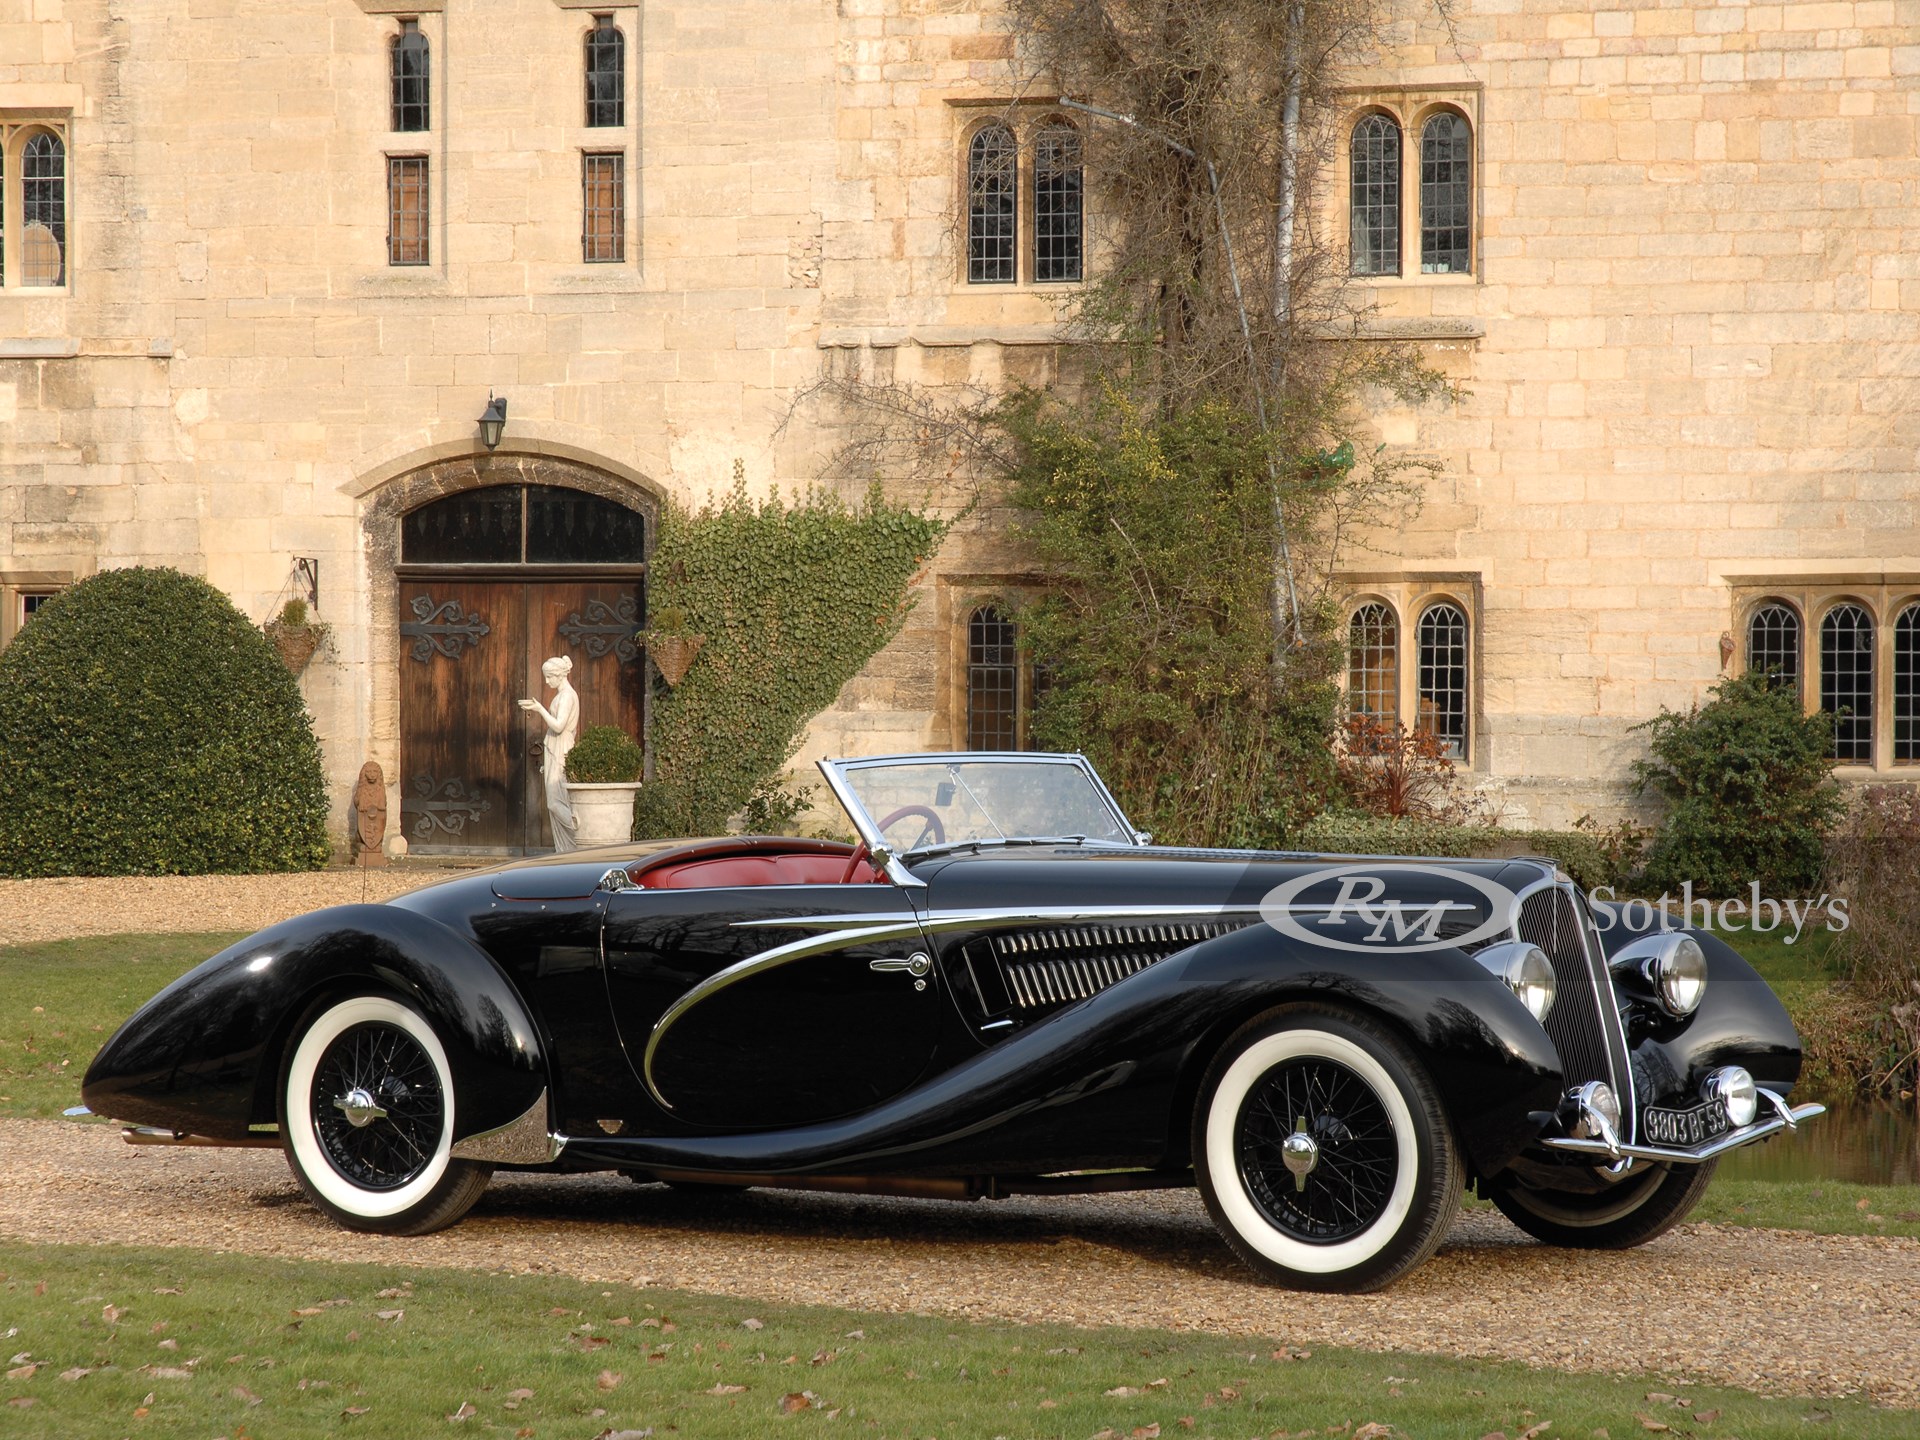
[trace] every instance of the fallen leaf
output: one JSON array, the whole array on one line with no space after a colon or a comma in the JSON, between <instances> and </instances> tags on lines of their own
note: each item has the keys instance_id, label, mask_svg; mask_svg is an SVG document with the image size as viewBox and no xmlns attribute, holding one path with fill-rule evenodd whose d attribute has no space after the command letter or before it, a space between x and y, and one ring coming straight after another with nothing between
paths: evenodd
<instances>
[{"instance_id":1,"label":"fallen leaf","mask_svg":"<svg viewBox=\"0 0 1920 1440\"><path fill-rule=\"evenodd\" d=\"M1551 1426L1551 1421L1543 1421L1522 1432L1517 1440L1535 1440Z\"/></svg>"},{"instance_id":2,"label":"fallen leaf","mask_svg":"<svg viewBox=\"0 0 1920 1440\"><path fill-rule=\"evenodd\" d=\"M576 1313L563 1307L554 1306L550 1309L548 1313L550 1317L560 1317Z\"/></svg>"},{"instance_id":3,"label":"fallen leaf","mask_svg":"<svg viewBox=\"0 0 1920 1440\"><path fill-rule=\"evenodd\" d=\"M530 1388L516 1388L508 1393L508 1399L518 1402L533 1398L536 1393Z\"/></svg>"},{"instance_id":4,"label":"fallen leaf","mask_svg":"<svg viewBox=\"0 0 1920 1440\"><path fill-rule=\"evenodd\" d=\"M404 1298L410 1293L411 1287L403 1285L379 1290L376 1298L387 1299L393 1299Z\"/></svg>"},{"instance_id":5,"label":"fallen leaf","mask_svg":"<svg viewBox=\"0 0 1920 1440\"><path fill-rule=\"evenodd\" d=\"M377 1310L374 1315L377 1320L385 1322L396 1322L404 1318L404 1309Z\"/></svg>"},{"instance_id":6,"label":"fallen leaf","mask_svg":"<svg viewBox=\"0 0 1920 1440\"><path fill-rule=\"evenodd\" d=\"M1050 1409L1057 1408L1058 1401L1050 1399L1039 1401L1037 1408L1046 1409Z\"/></svg>"},{"instance_id":7,"label":"fallen leaf","mask_svg":"<svg viewBox=\"0 0 1920 1440\"><path fill-rule=\"evenodd\" d=\"M93 1367L73 1367L59 1374L59 1379L67 1382L77 1381L93 1373Z\"/></svg>"},{"instance_id":8,"label":"fallen leaf","mask_svg":"<svg viewBox=\"0 0 1920 1440\"><path fill-rule=\"evenodd\" d=\"M309 1317L318 1315L323 1313L324 1307L318 1306L295 1308L291 1313L297 1317Z\"/></svg>"},{"instance_id":9,"label":"fallen leaf","mask_svg":"<svg viewBox=\"0 0 1920 1440\"><path fill-rule=\"evenodd\" d=\"M177 1351L179 1347L179 1343L177 1339L169 1337L158 1342L156 1348L169 1351Z\"/></svg>"},{"instance_id":10,"label":"fallen leaf","mask_svg":"<svg viewBox=\"0 0 1920 1440\"><path fill-rule=\"evenodd\" d=\"M1635 1419L1639 1421L1643 1429L1650 1432L1667 1432L1670 1428L1667 1424L1641 1412L1635 1412Z\"/></svg>"},{"instance_id":11,"label":"fallen leaf","mask_svg":"<svg viewBox=\"0 0 1920 1440\"><path fill-rule=\"evenodd\" d=\"M1720 1412L1718 1408L1711 1410L1697 1411L1694 1418L1701 1424L1711 1424L1719 1418Z\"/></svg>"},{"instance_id":12,"label":"fallen leaf","mask_svg":"<svg viewBox=\"0 0 1920 1440\"><path fill-rule=\"evenodd\" d=\"M21 1396L8 1399L9 1407L23 1409L32 1407L36 1402L34 1397ZM135 1410L136 1417L144 1416L145 1410Z\"/></svg>"},{"instance_id":13,"label":"fallen leaf","mask_svg":"<svg viewBox=\"0 0 1920 1440\"><path fill-rule=\"evenodd\" d=\"M610 1392L619 1386L624 1377L622 1373L604 1369L599 1374L596 1381L598 1389L604 1392Z\"/></svg>"},{"instance_id":14,"label":"fallen leaf","mask_svg":"<svg viewBox=\"0 0 1920 1440\"><path fill-rule=\"evenodd\" d=\"M1647 1392L1645 1397L1648 1402L1656 1404L1673 1404L1677 1400L1674 1395L1662 1392Z\"/></svg>"},{"instance_id":15,"label":"fallen leaf","mask_svg":"<svg viewBox=\"0 0 1920 1440\"><path fill-rule=\"evenodd\" d=\"M812 1408L812 1397L806 1392L792 1392L781 1396L780 1407L783 1413L795 1413Z\"/></svg>"},{"instance_id":16,"label":"fallen leaf","mask_svg":"<svg viewBox=\"0 0 1920 1440\"><path fill-rule=\"evenodd\" d=\"M1106 1397L1126 1398L1138 1396L1146 1393L1144 1388L1123 1385L1109 1389L1103 1392Z\"/></svg>"},{"instance_id":17,"label":"fallen leaf","mask_svg":"<svg viewBox=\"0 0 1920 1440\"><path fill-rule=\"evenodd\" d=\"M863 1329L856 1329L845 1333L843 1338L864 1340L866 1337Z\"/></svg>"},{"instance_id":18,"label":"fallen leaf","mask_svg":"<svg viewBox=\"0 0 1920 1440\"><path fill-rule=\"evenodd\" d=\"M6 1379L10 1381L25 1380L31 1379L40 1367L40 1362L35 1362L22 1365L6 1372Z\"/></svg>"},{"instance_id":19,"label":"fallen leaf","mask_svg":"<svg viewBox=\"0 0 1920 1440\"><path fill-rule=\"evenodd\" d=\"M630 1327L633 1323L631 1317L625 1316L615 1318L611 1323L612 1325L622 1327Z\"/></svg>"},{"instance_id":20,"label":"fallen leaf","mask_svg":"<svg viewBox=\"0 0 1920 1440\"><path fill-rule=\"evenodd\" d=\"M122 1316L126 1313L124 1308L109 1304L104 1306L101 1312L102 1319L109 1324L117 1324Z\"/></svg>"},{"instance_id":21,"label":"fallen leaf","mask_svg":"<svg viewBox=\"0 0 1920 1440\"><path fill-rule=\"evenodd\" d=\"M449 1422L463 1422L472 1418L478 1414L477 1408L469 1402L463 1402L459 1409L446 1417Z\"/></svg>"},{"instance_id":22,"label":"fallen leaf","mask_svg":"<svg viewBox=\"0 0 1920 1440\"><path fill-rule=\"evenodd\" d=\"M152 1293L158 1295L179 1295L183 1293L179 1287L161 1287L153 1290Z\"/></svg>"},{"instance_id":23,"label":"fallen leaf","mask_svg":"<svg viewBox=\"0 0 1920 1440\"><path fill-rule=\"evenodd\" d=\"M764 1328L764 1322L757 1318L749 1318L740 1322L740 1327L750 1331L757 1331Z\"/></svg>"},{"instance_id":24,"label":"fallen leaf","mask_svg":"<svg viewBox=\"0 0 1920 1440\"><path fill-rule=\"evenodd\" d=\"M731 1385L723 1383L717 1383L705 1393L712 1395L725 1395L745 1393L749 1387L742 1385Z\"/></svg>"},{"instance_id":25,"label":"fallen leaf","mask_svg":"<svg viewBox=\"0 0 1920 1440\"><path fill-rule=\"evenodd\" d=\"M355 1417L369 1413L371 1407L359 1406L348 1406L341 1412L343 1417Z\"/></svg>"},{"instance_id":26,"label":"fallen leaf","mask_svg":"<svg viewBox=\"0 0 1920 1440\"><path fill-rule=\"evenodd\" d=\"M1157 1422L1153 1422L1147 1425L1134 1428L1130 1433L1131 1440L1158 1440L1161 1434L1161 1425Z\"/></svg>"},{"instance_id":27,"label":"fallen leaf","mask_svg":"<svg viewBox=\"0 0 1920 1440\"><path fill-rule=\"evenodd\" d=\"M812 1359L811 1364L816 1367L834 1363L838 1352L824 1350L816 1353Z\"/></svg>"},{"instance_id":28,"label":"fallen leaf","mask_svg":"<svg viewBox=\"0 0 1920 1440\"><path fill-rule=\"evenodd\" d=\"M1860 1211L1867 1211L1870 1207L1870 1198L1863 1197L1855 1203L1855 1208Z\"/></svg>"},{"instance_id":29,"label":"fallen leaf","mask_svg":"<svg viewBox=\"0 0 1920 1440\"><path fill-rule=\"evenodd\" d=\"M179 1367L151 1366L143 1367L142 1372L152 1378L164 1380L187 1380L192 1378L193 1372L189 1369Z\"/></svg>"},{"instance_id":30,"label":"fallen leaf","mask_svg":"<svg viewBox=\"0 0 1920 1440\"><path fill-rule=\"evenodd\" d=\"M1380 1422L1367 1422L1354 1432L1354 1440L1384 1440L1394 1434L1394 1427ZM1541 1426L1523 1435L1522 1440L1528 1440L1545 1426Z\"/></svg>"},{"instance_id":31,"label":"fallen leaf","mask_svg":"<svg viewBox=\"0 0 1920 1440\"><path fill-rule=\"evenodd\" d=\"M261 1397L244 1386L235 1386L229 1391L232 1397L244 1401L249 1407L256 1406L262 1403Z\"/></svg>"}]
</instances>

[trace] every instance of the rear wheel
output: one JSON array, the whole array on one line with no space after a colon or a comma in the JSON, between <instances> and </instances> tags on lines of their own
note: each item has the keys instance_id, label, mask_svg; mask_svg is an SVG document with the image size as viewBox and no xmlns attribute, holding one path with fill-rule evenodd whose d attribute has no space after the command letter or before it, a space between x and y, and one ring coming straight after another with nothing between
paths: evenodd
<instances>
[{"instance_id":1,"label":"rear wheel","mask_svg":"<svg viewBox=\"0 0 1920 1440\"><path fill-rule=\"evenodd\" d=\"M453 1224L476 1202L489 1180L491 1167L450 1158L456 1101L445 1050L424 1016L386 996L360 996L323 1007L305 1024L287 1064L282 1090L282 1131L291 1168L311 1200L343 1226L354 1230L403 1235L423 1234Z\"/></svg>"},{"instance_id":2,"label":"rear wheel","mask_svg":"<svg viewBox=\"0 0 1920 1440\"><path fill-rule=\"evenodd\" d=\"M1296 1289L1360 1292L1384 1288L1429 1257L1444 1239L1459 1208L1462 1166L1438 1093L1418 1060L1394 1033L1361 1015L1303 1004L1270 1012L1243 1027L1226 1044L1203 1080L1194 1123L1193 1150L1198 1185L1216 1225L1237 1255L1258 1272Z\"/></svg>"},{"instance_id":3,"label":"rear wheel","mask_svg":"<svg viewBox=\"0 0 1920 1440\"><path fill-rule=\"evenodd\" d=\"M1517 1182L1493 1189L1490 1199L1518 1228L1546 1243L1570 1248L1627 1249L1649 1242L1683 1220L1707 1190L1717 1165L1717 1160L1697 1165L1655 1165L1599 1193L1578 1193L1528 1187Z\"/></svg>"}]
</instances>

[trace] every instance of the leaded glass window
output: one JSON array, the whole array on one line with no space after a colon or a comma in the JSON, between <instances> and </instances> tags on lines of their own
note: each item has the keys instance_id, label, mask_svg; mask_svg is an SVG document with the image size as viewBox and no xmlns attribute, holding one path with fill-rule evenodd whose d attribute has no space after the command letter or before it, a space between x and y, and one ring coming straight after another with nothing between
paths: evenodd
<instances>
[{"instance_id":1,"label":"leaded glass window","mask_svg":"<svg viewBox=\"0 0 1920 1440\"><path fill-rule=\"evenodd\" d=\"M585 44L586 126L591 127L619 127L624 125L624 77L625 39L610 14L594 16L594 28L587 33Z\"/></svg>"},{"instance_id":2,"label":"leaded glass window","mask_svg":"<svg viewBox=\"0 0 1920 1440\"><path fill-rule=\"evenodd\" d=\"M1893 760L1897 763L1920 762L1920 602L1904 607L1895 621L1893 640Z\"/></svg>"},{"instance_id":3,"label":"leaded glass window","mask_svg":"<svg viewBox=\"0 0 1920 1440\"><path fill-rule=\"evenodd\" d=\"M619 154L587 154L582 157L582 202L583 210L582 243L583 260L587 262L618 262L624 260L624 156Z\"/></svg>"},{"instance_id":4,"label":"leaded glass window","mask_svg":"<svg viewBox=\"0 0 1920 1440\"><path fill-rule=\"evenodd\" d=\"M417 19L403 19L400 31L393 39L390 51L391 129L396 132L423 132L430 129L429 73L430 63L428 39L419 30Z\"/></svg>"},{"instance_id":5,"label":"leaded glass window","mask_svg":"<svg viewBox=\"0 0 1920 1440\"><path fill-rule=\"evenodd\" d=\"M1401 129L1390 117L1376 113L1364 117L1352 131L1350 153L1350 268L1353 275L1398 275L1401 267Z\"/></svg>"},{"instance_id":6,"label":"leaded glass window","mask_svg":"<svg viewBox=\"0 0 1920 1440\"><path fill-rule=\"evenodd\" d=\"M1420 617L1417 628L1418 689L1419 705L1417 728L1435 737L1449 757L1465 759L1468 733L1468 631L1466 613L1453 603L1439 602L1428 607Z\"/></svg>"},{"instance_id":7,"label":"leaded glass window","mask_svg":"<svg viewBox=\"0 0 1920 1440\"><path fill-rule=\"evenodd\" d=\"M1874 625L1870 614L1860 605L1846 602L1829 611L1821 625L1821 708L1833 718L1832 758L1843 763L1871 764L1873 743Z\"/></svg>"},{"instance_id":8,"label":"leaded glass window","mask_svg":"<svg viewBox=\"0 0 1920 1440\"><path fill-rule=\"evenodd\" d=\"M67 224L67 199L65 149L60 136L44 131L31 135L21 151L22 228L20 240L21 284L28 286L59 286L65 283L65 248Z\"/></svg>"},{"instance_id":9,"label":"leaded glass window","mask_svg":"<svg viewBox=\"0 0 1920 1440\"><path fill-rule=\"evenodd\" d=\"M967 748L971 750L1014 750L1019 748L1019 662L1016 627L996 607L989 605L975 609L968 621L967 715Z\"/></svg>"},{"instance_id":10,"label":"leaded glass window","mask_svg":"<svg viewBox=\"0 0 1920 1440\"><path fill-rule=\"evenodd\" d=\"M429 263L429 164L426 156L388 156L388 199L389 215L388 244L390 265L425 265Z\"/></svg>"},{"instance_id":11,"label":"leaded glass window","mask_svg":"<svg viewBox=\"0 0 1920 1440\"><path fill-rule=\"evenodd\" d=\"M1802 636L1799 616L1793 608L1781 602L1769 602L1755 611L1750 619L1748 635L1748 669L1769 676L1770 686L1798 692L1800 683Z\"/></svg>"},{"instance_id":12,"label":"leaded glass window","mask_svg":"<svg viewBox=\"0 0 1920 1440\"><path fill-rule=\"evenodd\" d=\"M1471 270L1471 132L1464 117L1445 111L1430 118L1422 128L1420 146L1421 270L1428 274L1461 274Z\"/></svg>"},{"instance_id":13,"label":"leaded glass window","mask_svg":"<svg viewBox=\"0 0 1920 1440\"><path fill-rule=\"evenodd\" d=\"M1397 621L1392 610L1385 604L1374 602L1360 606L1351 617L1349 628L1349 659L1348 704L1351 711L1393 725L1398 719Z\"/></svg>"},{"instance_id":14,"label":"leaded glass window","mask_svg":"<svg viewBox=\"0 0 1920 1440\"><path fill-rule=\"evenodd\" d=\"M1014 283L1016 276L1017 212L1017 165L1015 137L1007 126L995 123L985 126L973 136L968 149L968 281L974 283Z\"/></svg>"},{"instance_id":15,"label":"leaded glass window","mask_svg":"<svg viewBox=\"0 0 1920 1440\"><path fill-rule=\"evenodd\" d=\"M1041 130L1035 140L1034 193L1035 261L1034 279L1038 282L1069 282L1083 279L1083 171L1081 137L1074 128L1064 125L1051 125Z\"/></svg>"}]
</instances>

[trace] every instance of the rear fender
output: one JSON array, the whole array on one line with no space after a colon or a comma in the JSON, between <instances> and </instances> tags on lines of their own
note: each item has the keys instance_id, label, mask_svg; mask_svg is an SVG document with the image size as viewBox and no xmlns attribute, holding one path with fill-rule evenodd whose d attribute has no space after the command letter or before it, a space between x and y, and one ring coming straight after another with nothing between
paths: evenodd
<instances>
[{"instance_id":1,"label":"rear fender","mask_svg":"<svg viewBox=\"0 0 1920 1440\"><path fill-rule=\"evenodd\" d=\"M95 1114L220 1139L245 1139L250 1125L275 1120L281 1061L295 1027L312 1006L328 997L385 992L411 1003L430 1021L446 1049L455 1089L455 1142L505 1126L531 1109L548 1086L547 1050L533 1015L508 977L483 950L437 921L394 906L352 905L326 909L273 926L209 959L159 993L122 1026L100 1051L83 1081L83 1098Z\"/></svg>"}]
</instances>

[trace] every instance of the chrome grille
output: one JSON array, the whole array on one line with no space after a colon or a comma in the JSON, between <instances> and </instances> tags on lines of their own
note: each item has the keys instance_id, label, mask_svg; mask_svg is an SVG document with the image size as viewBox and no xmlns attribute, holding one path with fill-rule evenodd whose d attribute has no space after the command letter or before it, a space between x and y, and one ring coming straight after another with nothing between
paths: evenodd
<instances>
[{"instance_id":1,"label":"chrome grille","mask_svg":"<svg viewBox=\"0 0 1920 1440\"><path fill-rule=\"evenodd\" d=\"M1225 920L1144 925L1105 925L1065 927L997 935L991 941L994 957L1016 1009L1027 1013L1085 999L1175 953L1200 942L1244 928L1252 920Z\"/></svg>"},{"instance_id":2,"label":"chrome grille","mask_svg":"<svg viewBox=\"0 0 1920 1440\"><path fill-rule=\"evenodd\" d=\"M1580 920L1573 897L1557 886L1534 891L1522 903L1516 928L1518 939L1538 946L1546 953L1555 970L1559 1000L1548 1013L1544 1026L1560 1053L1569 1085L1599 1080L1615 1083L1599 1014L1589 999L1594 993L1594 982L1582 936Z\"/></svg>"}]
</instances>

